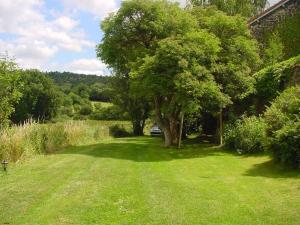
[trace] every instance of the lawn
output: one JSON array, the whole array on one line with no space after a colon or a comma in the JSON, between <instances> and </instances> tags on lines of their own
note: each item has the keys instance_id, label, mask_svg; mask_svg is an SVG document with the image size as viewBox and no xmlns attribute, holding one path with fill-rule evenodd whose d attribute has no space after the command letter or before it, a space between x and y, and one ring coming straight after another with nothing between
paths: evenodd
<instances>
[{"instance_id":1,"label":"lawn","mask_svg":"<svg viewBox=\"0 0 300 225\"><path fill-rule=\"evenodd\" d=\"M266 155L245 157L231 153L209 145L188 145L182 150L162 148L160 138L145 137L108 140L94 145L71 147L56 154L45 156L40 156L21 164L11 165L7 174L0 172L0 224L30 224L34 225L45 224L53 225L66 224L78 224L82 225L91 224L119 224L138 225L155 224L159 225L178 224L183 225L187 224L196 225L201 224L244 225L269 224L300 225L300 172L284 170L274 165Z\"/></svg>"}]
</instances>

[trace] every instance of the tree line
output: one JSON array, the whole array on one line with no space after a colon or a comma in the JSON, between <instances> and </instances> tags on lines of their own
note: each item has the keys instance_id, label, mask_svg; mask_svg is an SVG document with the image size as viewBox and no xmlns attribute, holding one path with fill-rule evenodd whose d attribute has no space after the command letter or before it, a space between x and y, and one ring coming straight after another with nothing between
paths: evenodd
<instances>
[{"instance_id":1,"label":"tree line","mask_svg":"<svg viewBox=\"0 0 300 225\"><path fill-rule=\"evenodd\" d=\"M42 122L72 119L118 120L127 119L127 114L121 111L119 107L103 103L110 102L112 93L109 83L109 77L87 76L64 72L66 73L53 72L45 73L38 70L26 70L19 68L17 64L12 60L7 57L0 60L0 129L11 124L19 124L31 119Z\"/></svg>"}]
</instances>

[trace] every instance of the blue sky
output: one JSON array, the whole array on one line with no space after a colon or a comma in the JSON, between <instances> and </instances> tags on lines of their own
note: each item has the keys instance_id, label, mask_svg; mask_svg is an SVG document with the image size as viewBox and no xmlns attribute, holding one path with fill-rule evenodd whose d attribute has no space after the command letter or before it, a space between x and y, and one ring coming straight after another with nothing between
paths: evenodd
<instances>
[{"instance_id":1,"label":"blue sky","mask_svg":"<svg viewBox=\"0 0 300 225\"><path fill-rule=\"evenodd\" d=\"M15 57L21 68L35 68L47 71L69 71L87 74L107 75L109 73L104 64L96 58L95 50L95 46L101 41L102 35L100 28L100 22L104 18L111 12L115 11L119 8L121 0L0 0L0 53L7 52L11 56ZM271 5L279 1L277 0L270 0ZM174 0L182 3L186 0Z\"/></svg>"}]
</instances>

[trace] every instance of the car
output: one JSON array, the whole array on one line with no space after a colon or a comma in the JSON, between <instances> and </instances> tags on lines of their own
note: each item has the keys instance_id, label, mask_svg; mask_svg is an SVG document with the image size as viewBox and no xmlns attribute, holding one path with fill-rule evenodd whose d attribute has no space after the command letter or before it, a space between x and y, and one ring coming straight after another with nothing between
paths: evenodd
<instances>
[{"instance_id":1,"label":"car","mask_svg":"<svg viewBox=\"0 0 300 225\"><path fill-rule=\"evenodd\" d=\"M153 125L150 131L151 136L161 136L162 135L162 131L161 130L157 125Z\"/></svg>"}]
</instances>

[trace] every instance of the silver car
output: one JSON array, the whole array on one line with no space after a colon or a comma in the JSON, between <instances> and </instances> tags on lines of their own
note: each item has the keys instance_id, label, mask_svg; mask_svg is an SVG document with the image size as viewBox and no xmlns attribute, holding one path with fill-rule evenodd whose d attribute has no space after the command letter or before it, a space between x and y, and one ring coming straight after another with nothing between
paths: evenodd
<instances>
[{"instance_id":1,"label":"silver car","mask_svg":"<svg viewBox=\"0 0 300 225\"><path fill-rule=\"evenodd\" d=\"M151 136L161 136L162 134L162 132L160 128L156 125L155 125L151 128L150 132Z\"/></svg>"}]
</instances>

